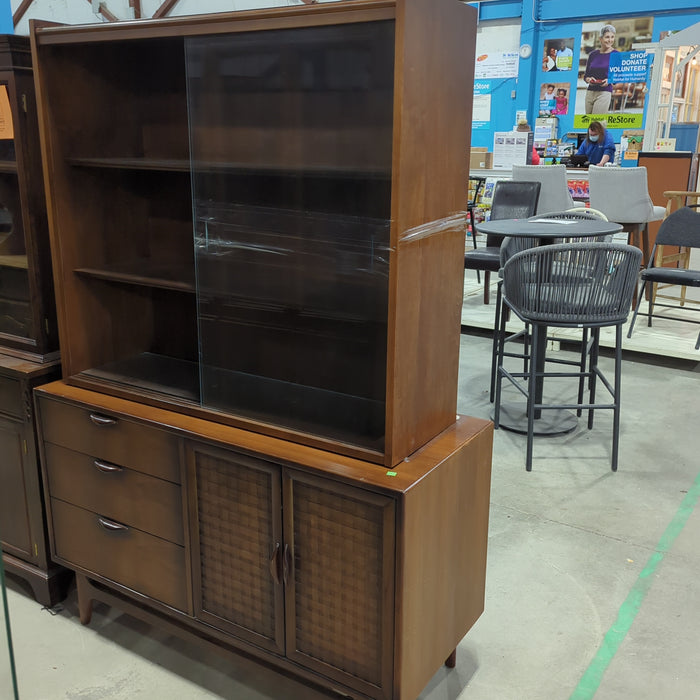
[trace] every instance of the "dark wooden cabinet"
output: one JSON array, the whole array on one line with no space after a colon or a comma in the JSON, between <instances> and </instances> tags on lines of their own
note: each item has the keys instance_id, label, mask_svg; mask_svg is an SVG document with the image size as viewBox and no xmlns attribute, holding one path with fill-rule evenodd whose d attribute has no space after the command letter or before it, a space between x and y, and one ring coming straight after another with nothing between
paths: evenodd
<instances>
[{"instance_id":1,"label":"dark wooden cabinet","mask_svg":"<svg viewBox=\"0 0 700 700\"><path fill-rule=\"evenodd\" d=\"M457 0L362 0L354 2L85 27L42 27L33 32L58 299L64 376L68 383L393 466L452 423L455 415L465 227L466 190L476 18L475 11Z\"/></svg>"},{"instance_id":2,"label":"dark wooden cabinet","mask_svg":"<svg viewBox=\"0 0 700 700\"><path fill-rule=\"evenodd\" d=\"M0 540L5 570L26 580L30 585L37 601L51 607L65 596L70 572L51 561L47 537L45 511L36 441L36 429L32 398L33 387L57 378L61 372L56 361L41 364L6 355L0 354Z\"/></svg>"},{"instance_id":3,"label":"dark wooden cabinet","mask_svg":"<svg viewBox=\"0 0 700 700\"><path fill-rule=\"evenodd\" d=\"M392 471L371 463L56 382L36 389L51 526L51 548L58 562L77 571L79 605L83 622L90 620L92 600L105 601L176 633L224 648L245 651L284 670L358 698L415 698L483 611L488 520L492 423L463 417Z\"/></svg>"},{"instance_id":4,"label":"dark wooden cabinet","mask_svg":"<svg viewBox=\"0 0 700 700\"><path fill-rule=\"evenodd\" d=\"M166 629L221 648L247 652L285 671L357 698L414 699L483 611L492 435L490 422L456 416L466 197L476 12L458 0L361 0L214 15L77 27L32 27L64 380L36 390L52 554L76 573L81 620L88 623L93 599L107 602Z\"/></svg>"},{"instance_id":5,"label":"dark wooden cabinet","mask_svg":"<svg viewBox=\"0 0 700 700\"><path fill-rule=\"evenodd\" d=\"M57 359L58 339L45 200L30 46L27 37L0 35L0 345L3 351L37 361Z\"/></svg>"},{"instance_id":6,"label":"dark wooden cabinet","mask_svg":"<svg viewBox=\"0 0 700 700\"><path fill-rule=\"evenodd\" d=\"M31 396L33 387L59 377L57 329L37 117L29 39L17 36L0 36L0 542L6 571L27 580L39 602L52 606L64 596L69 572L52 563L49 556Z\"/></svg>"}]
</instances>

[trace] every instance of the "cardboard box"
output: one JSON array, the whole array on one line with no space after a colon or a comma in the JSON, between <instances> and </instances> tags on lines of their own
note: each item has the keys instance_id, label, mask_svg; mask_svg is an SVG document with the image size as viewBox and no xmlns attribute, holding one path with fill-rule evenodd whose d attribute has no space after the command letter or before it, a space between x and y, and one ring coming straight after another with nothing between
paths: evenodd
<instances>
[{"instance_id":1,"label":"cardboard box","mask_svg":"<svg viewBox=\"0 0 700 700\"><path fill-rule=\"evenodd\" d=\"M470 155L470 170L487 169L491 169L493 164L493 154L489 152L484 148L472 148Z\"/></svg>"}]
</instances>

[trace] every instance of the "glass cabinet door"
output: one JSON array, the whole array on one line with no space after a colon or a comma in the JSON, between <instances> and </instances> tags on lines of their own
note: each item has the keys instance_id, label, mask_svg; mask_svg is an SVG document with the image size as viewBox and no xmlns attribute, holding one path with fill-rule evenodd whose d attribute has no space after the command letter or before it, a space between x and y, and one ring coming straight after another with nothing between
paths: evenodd
<instances>
[{"instance_id":1,"label":"glass cabinet door","mask_svg":"<svg viewBox=\"0 0 700 700\"><path fill-rule=\"evenodd\" d=\"M10 625L5 587L4 574L2 560L0 557L0 697L17 700L18 699Z\"/></svg>"},{"instance_id":2,"label":"glass cabinet door","mask_svg":"<svg viewBox=\"0 0 700 700\"><path fill-rule=\"evenodd\" d=\"M394 22L380 21L288 30L284 29L186 39L198 320L201 402L204 406L381 451L385 432L386 367L392 139Z\"/></svg>"},{"instance_id":3,"label":"glass cabinet door","mask_svg":"<svg viewBox=\"0 0 700 700\"><path fill-rule=\"evenodd\" d=\"M10 102L10 87L7 81L0 80L0 339L3 335L30 339L35 337L31 304L28 262L22 218L13 118Z\"/></svg>"}]
</instances>

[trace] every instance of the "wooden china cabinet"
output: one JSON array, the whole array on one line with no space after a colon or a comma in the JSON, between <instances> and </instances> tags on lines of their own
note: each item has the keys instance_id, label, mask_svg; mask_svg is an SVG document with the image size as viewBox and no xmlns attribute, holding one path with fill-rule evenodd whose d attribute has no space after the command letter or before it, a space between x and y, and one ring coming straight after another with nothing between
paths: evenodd
<instances>
[{"instance_id":1,"label":"wooden china cabinet","mask_svg":"<svg viewBox=\"0 0 700 700\"><path fill-rule=\"evenodd\" d=\"M362 0L212 15L75 27L32 27L64 379L36 391L53 555L77 573L80 618L89 622L92 600L102 600L205 643L247 652L301 677L356 698L415 698L483 611L492 434L490 422L456 415L467 176L476 12L458 0Z\"/></svg>"},{"instance_id":2,"label":"wooden china cabinet","mask_svg":"<svg viewBox=\"0 0 700 700\"><path fill-rule=\"evenodd\" d=\"M37 601L52 606L64 596L70 572L50 562L38 456L32 394L33 387L59 378L58 343L50 255L29 38L5 35L0 37L0 542L6 571L24 578L31 586Z\"/></svg>"}]
</instances>

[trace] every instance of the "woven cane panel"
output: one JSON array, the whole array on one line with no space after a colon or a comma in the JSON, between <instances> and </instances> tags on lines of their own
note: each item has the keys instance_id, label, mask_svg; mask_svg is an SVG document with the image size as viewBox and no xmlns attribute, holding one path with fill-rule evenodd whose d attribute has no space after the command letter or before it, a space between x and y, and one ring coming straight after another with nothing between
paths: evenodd
<instances>
[{"instance_id":1,"label":"woven cane panel","mask_svg":"<svg viewBox=\"0 0 700 700\"><path fill-rule=\"evenodd\" d=\"M382 509L342 495L296 482L294 491L296 647L298 651L325 662L361 679L379 685L381 680L382 638Z\"/></svg>"},{"instance_id":2,"label":"woven cane panel","mask_svg":"<svg viewBox=\"0 0 700 700\"><path fill-rule=\"evenodd\" d=\"M200 548L202 609L274 640L275 626L274 584L269 571L269 559L273 544L271 513L271 474L198 452L196 459Z\"/></svg>"}]
</instances>

